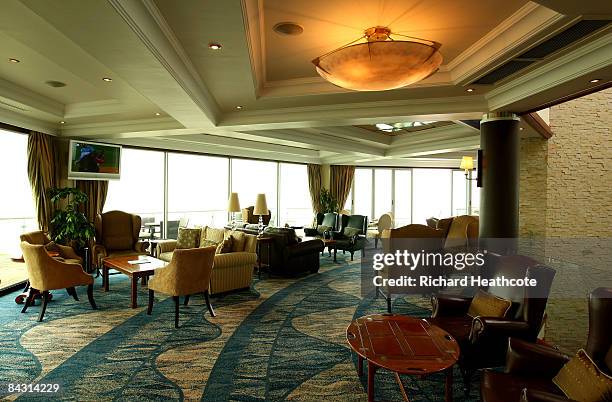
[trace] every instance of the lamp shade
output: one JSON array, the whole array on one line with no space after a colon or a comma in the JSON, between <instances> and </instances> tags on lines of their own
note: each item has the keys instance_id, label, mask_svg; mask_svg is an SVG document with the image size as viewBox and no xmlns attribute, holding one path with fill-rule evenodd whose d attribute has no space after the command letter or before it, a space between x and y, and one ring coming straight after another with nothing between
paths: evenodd
<instances>
[{"instance_id":1,"label":"lamp shade","mask_svg":"<svg viewBox=\"0 0 612 402\"><path fill-rule=\"evenodd\" d=\"M463 156L461 161L460 168L460 169L465 170L465 171L474 169L474 165L473 158L470 156Z\"/></svg>"},{"instance_id":2,"label":"lamp shade","mask_svg":"<svg viewBox=\"0 0 612 402\"><path fill-rule=\"evenodd\" d=\"M240 212L240 205L239 200L238 193L232 192L230 195L228 202L228 206L227 208L228 212Z\"/></svg>"},{"instance_id":3,"label":"lamp shade","mask_svg":"<svg viewBox=\"0 0 612 402\"><path fill-rule=\"evenodd\" d=\"M268 210L265 193L261 193L257 195L257 196L254 208L254 210L253 214L256 215L266 215L268 214Z\"/></svg>"}]
</instances>

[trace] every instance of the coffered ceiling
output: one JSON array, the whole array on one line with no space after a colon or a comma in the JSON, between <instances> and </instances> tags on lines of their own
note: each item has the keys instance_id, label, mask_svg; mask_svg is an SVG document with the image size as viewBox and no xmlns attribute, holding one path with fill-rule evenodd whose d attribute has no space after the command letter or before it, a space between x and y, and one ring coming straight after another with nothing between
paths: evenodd
<instances>
[{"instance_id":1,"label":"coffered ceiling","mask_svg":"<svg viewBox=\"0 0 612 402\"><path fill-rule=\"evenodd\" d=\"M559 1L417 0L237 0L215 1L189 0L3 0L0 16L0 122L62 136L114 142L130 145L300 162L405 166L456 166L460 155L479 148L478 130L466 123L489 111L509 110L520 113L593 86L604 85L612 79L612 29L609 23L576 26L583 20L611 20L612 12L606 2L586 0L579 2ZM366 27L384 24L397 33L441 42L444 61L439 71L425 80L403 89L375 92L353 92L333 86L318 76L310 60L358 38ZM524 63L524 53L537 46L551 50L542 57L530 59L525 68L504 73L491 84L480 85L473 83L492 72L506 71L508 63ZM377 123L393 124L413 121L437 121L423 129L406 129L392 135L375 129ZM272 29L279 22L292 22L304 28L301 35L282 35ZM525 122L523 135L538 135ZM221 50L209 49L210 42L222 44ZM65 86L49 86L48 81L62 82ZM572 38L555 47L561 40L561 34Z\"/></svg>"}]
</instances>

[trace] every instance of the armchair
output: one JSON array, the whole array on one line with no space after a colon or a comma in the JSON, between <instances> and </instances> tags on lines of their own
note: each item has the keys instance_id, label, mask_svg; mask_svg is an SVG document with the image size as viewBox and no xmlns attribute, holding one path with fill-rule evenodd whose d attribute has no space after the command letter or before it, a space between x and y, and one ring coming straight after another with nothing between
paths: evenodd
<instances>
[{"instance_id":1,"label":"armchair","mask_svg":"<svg viewBox=\"0 0 612 402\"><path fill-rule=\"evenodd\" d=\"M146 255L149 244L147 241L139 241L139 236L141 225L141 220L140 216L131 214L121 211L111 211L97 215L95 221L95 229L96 233L95 237L96 243L93 248L92 253L92 260L96 267L100 267L103 259L109 257Z\"/></svg>"},{"instance_id":2,"label":"armchair","mask_svg":"<svg viewBox=\"0 0 612 402\"><path fill-rule=\"evenodd\" d=\"M366 236L368 224L368 219L366 216L358 215L342 215L340 230L338 231L332 232L332 239L336 240L336 246L337 250L348 251L351 255L351 260L353 260L354 252L358 250L362 251L362 258L365 254L365 248L367 241Z\"/></svg>"},{"instance_id":3,"label":"armchair","mask_svg":"<svg viewBox=\"0 0 612 402\"><path fill-rule=\"evenodd\" d=\"M320 226L325 226L330 227L332 231L337 229L338 214L334 212L330 213L317 213L316 218L316 227L312 228L304 228L304 234L309 237L315 237L320 236L323 234L318 232L317 228Z\"/></svg>"},{"instance_id":4,"label":"armchair","mask_svg":"<svg viewBox=\"0 0 612 402\"><path fill-rule=\"evenodd\" d=\"M271 261L268 260L268 253L261 253L260 257L263 263L269 265L271 273L284 276L291 275L295 275L304 272L317 273L320 266L319 253L323 251L324 245L323 241L319 239L314 239L302 241L296 235L294 230L289 228L277 228L267 227L264 232L265 236L273 237L273 241L270 245L272 248Z\"/></svg>"},{"instance_id":5,"label":"armchair","mask_svg":"<svg viewBox=\"0 0 612 402\"><path fill-rule=\"evenodd\" d=\"M436 222L436 228L443 231L446 239L445 244L445 248L462 247L475 246L478 244L479 228L479 216L463 215L449 218L441 219Z\"/></svg>"},{"instance_id":6,"label":"armchair","mask_svg":"<svg viewBox=\"0 0 612 402\"><path fill-rule=\"evenodd\" d=\"M42 231L32 231L34 232L25 233L20 236L20 240L32 245L39 245L48 246L51 241L47 234ZM60 257L70 263L74 263L81 264L84 260L77 254L72 247L62 245L58 244L54 244L53 249L58 252Z\"/></svg>"},{"instance_id":7,"label":"armchair","mask_svg":"<svg viewBox=\"0 0 612 402\"><path fill-rule=\"evenodd\" d=\"M30 288L21 313L25 313L32 303L36 295L42 294L42 303L38 321L42 321L46 310L47 304L51 297L49 291L64 288L73 289L71 294L78 302L78 297L74 286L87 285L87 293L89 301L93 309L97 308L93 296L93 277L85 272L79 263L69 262L64 262L50 257L43 245L30 244L22 240L21 246L27 270L30 284Z\"/></svg>"},{"instance_id":8,"label":"armchair","mask_svg":"<svg viewBox=\"0 0 612 402\"><path fill-rule=\"evenodd\" d=\"M172 296L174 301L175 311L175 328L179 327L179 296L185 296L184 304L187 305L189 300L189 296L199 293L204 293L207 306L211 316L214 317L215 313L210 303L209 296L209 288L216 247L210 245L209 247L186 249L177 249L173 252L171 261L166 267L158 269L148 283L149 294L147 314L151 315L153 307L154 297L154 292L158 291Z\"/></svg>"},{"instance_id":9,"label":"armchair","mask_svg":"<svg viewBox=\"0 0 612 402\"><path fill-rule=\"evenodd\" d=\"M250 206L242 209L242 220L247 224L259 224L259 216L253 214L254 210L254 206ZM268 226L271 219L271 211L268 210L268 215L262 215L263 223L266 226Z\"/></svg>"},{"instance_id":10,"label":"armchair","mask_svg":"<svg viewBox=\"0 0 612 402\"><path fill-rule=\"evenodd\" d=\"M509 336L532 342L536 341L538 333L541 329L549 291L556 271L544 265L539 265L536 261L524 256L496 256L488 254L485 276L492 279L501 277L510 278L523 278L536 279L538 284L537 290L530 288L489 287L484 290L492 294L512 301L512 307L505 318L482 317L472 317L467 314L472 298L468 296L439 294L431 298L433 308L431 322L449 332L459 343L461 347L459 366L463 375L465 394L469 394L471 377L475 370L503 365L507 350Z\"/></svg>"},{"instance_id":11,"label":"armchair","mask_svg":"<svg viewBox=\"0 0 612 402\"><path fill-rule=\"evenodd\" d=\"M381 237L384 230L391 229L393 228L394 224L393 216L391 212L381 215L377 221L370 224L367 231L367 238L373 238L375 243L375 249L378 245L378 241Z\"/></svg>"},{"instance_id":12,"label":"armchair","mask_svg":"<svg viewBox=\"0 0 612 402\"><path fill-rule=\"evenodd\" d=\"M500 402L511 401L516 402L525 398L530 401L570 401L551 380L568 361L571 357L551 347L529 343L515 338L510 338L504 373L485 370L481 383L481 401L486 402ZM612 316L612 288L598 288L591 292L589 299L589 333L585 351L602 370L612 373L612 327L609 323Z\"/></svg>"}]
</instances>

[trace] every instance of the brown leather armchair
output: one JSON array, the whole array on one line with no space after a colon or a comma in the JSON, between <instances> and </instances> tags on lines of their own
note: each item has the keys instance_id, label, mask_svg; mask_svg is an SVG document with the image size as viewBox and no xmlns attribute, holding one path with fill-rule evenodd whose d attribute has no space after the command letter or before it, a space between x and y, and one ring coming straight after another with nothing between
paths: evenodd
<instances>
[{"instance_id":1,"label":"brown leather armchair","mask_svg":"<svg viewBox=\"0 0 612 402\"><path fill-rule=\"evenodd\" d=\"M139 241L139 234L141 226L141 220L140 216L120 211L111 211L97 215L95 220L96 242L92 251L92 261L99 268L104 258L119 256L143 255L147 254L147 250L149 243L145 241Z\"/></svg>"},{"instance_id":2,"label":"brown leather armchair","mask_svg":"<svg viewBox=\"0 0 612 402\"><path fill-rule=\"evenodd\" d=\"M485 371L481 381L481 401L486 402L500 402L511 401L516 402L524 398L530 401L569 401L557 386L551 380L569 360L569 356L551 347L529 343L518 339L510 338L505 371L501 372ZM612 326L609 322L612 318L612 288L597 288L589 296L589 333L585 350L601 370L607 370L607 374L612 374Z\"/></svg>"},{"instance_id":3,"label":"brown leather armchair","mask_svg":"<svg viewBox=\"0 0 612 402\"><path fill-rule=\"evenodd\" d=\"M71 295L78 301L79 300L74 286L86 285L88 298L93 309L97 309L93 296L93 278L90 274L85 273L81 265L73 262L65 262L51 257L43 245L35 245L22 241L21 246L27 270L30 287L22 312L25 313L33 301L35 296L39 294L42 295L42 303L38 321L42 321L46 310L47 304L51 297L49 291L63 288L72 289Z\"/></svg>"},{"instance_id":4,"label":"brown leather armchair","mask_svg":"<svg viewBox=\"0 0 612 402\"><path fill-rule=\"evenodd\" d=\"M482 289L494 295L513 301L512 306L506 318L471 317L467 313L473 297L439 294L432 298L433 313L430 322L446 330L460 343L461 355L458 363L463 376L465 394L469 395L471 377L476 370L484 368L503 366L508 346L508 338L513 337L532 342L536 340L542 325L548 295L556 271L551 268L539 264L533 259L522 256L497 256L489 254L487 258L485 277L494 279L499 277L536 279L538 284L537 288L501 287L491 287Z\"/></svg>"}]
</instances>

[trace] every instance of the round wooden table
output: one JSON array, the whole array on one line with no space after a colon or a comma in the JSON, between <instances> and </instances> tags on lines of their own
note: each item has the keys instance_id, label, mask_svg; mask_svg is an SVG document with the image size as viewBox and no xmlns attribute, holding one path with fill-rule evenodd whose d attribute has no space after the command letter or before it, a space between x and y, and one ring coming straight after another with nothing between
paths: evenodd
<instances>
[{"instance_id":1,"label":"round wooden table","mask_svg":"<svg viewBox=\"0 0 612 402\"><path fill-rule=\"evenodd\" d=\"M347 340L352 350L358 354L358 375L363 376L363 359L367 360L368 368L368 380L367 385L368 401L374 401L374 377L377 370L383 368L394 372L403 397L408 402L408 397L399 375L408 374L421 376L442 371L446 372L445 401L452 401L452 368L459 358L460 351L459 346L455 339L445 331L423 319L391 314L376 314L358 318L349 325L346 332Z\"/></svg>"}]
</instances>

